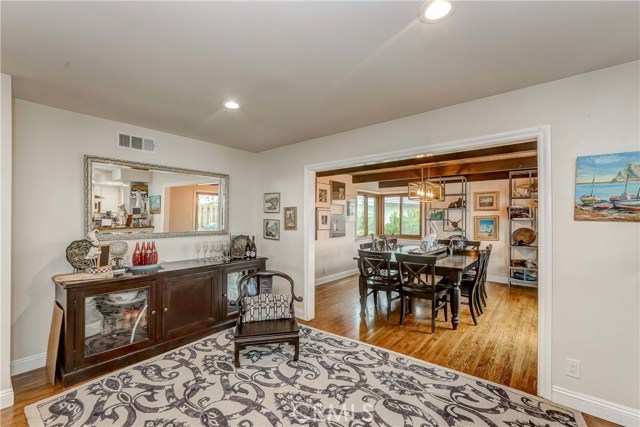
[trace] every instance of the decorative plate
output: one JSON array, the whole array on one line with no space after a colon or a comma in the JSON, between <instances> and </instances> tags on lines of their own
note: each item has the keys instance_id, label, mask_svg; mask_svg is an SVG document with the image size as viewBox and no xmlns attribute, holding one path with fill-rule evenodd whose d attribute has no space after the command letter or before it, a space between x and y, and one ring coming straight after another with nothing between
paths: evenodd
<instances>
[{"instance_id":1,"label":"decorative plate","mask_svg":"<svg viewBox=\"0 0 640 427\"><path fill-rule=\"evenodd\" d=\"M104 303L108 305L115 306L122 306L141 303L146 302L146 294L142 293L144 294L140 295L133 299L128 301L114 301L108 298L104 299Z\"/></svg>"},{"instance_id":2,"label":"decorative plate","mask_svg":"<svg viewBox=\"0 0 640 427\"><path fill-rule=\"evenodd\" d=\"M113 257L122 257L126 254L128 250L128 246L127 242L123 241L114 241L110 243L110 249L112 258Z\"/></svg>"},{"instance_id":3,"label":"decorative plate","mask_svg":"<svg viewBox=\"0 0 640 427\"><path fill-rule=\"evenodd\" d=\"M246 244L251 241L249 236L243 235L239 235L234 237L231 243L231 257L236 259L240 258L244 258L245 252Z\"/></svg>"},{"instance_id":4,"label":"decorative plate","mask_svg":"<svg viewBox=\"0 0 640 427\"><path fill-rule=\"evenodd\" d=\"M536 233L533 229L525 227L521 227L523 228L519 228L512 233L513 243L518 244L531 245L536 239Z\"/></svg>"},{"instance_id":5,"label":"decorative plate","mask_svg":"<svg viewBox=\"0 0 640 427\"><path fill-rule=\"evenodd\" d=\"M85 259L87 255L92 247L92 243L88 240L84 239L73 241L66 249L66 257L68 261L75 269L80 270L84 270L88 268L92 267L92 261Z\"/></svg>"}]
</instances>

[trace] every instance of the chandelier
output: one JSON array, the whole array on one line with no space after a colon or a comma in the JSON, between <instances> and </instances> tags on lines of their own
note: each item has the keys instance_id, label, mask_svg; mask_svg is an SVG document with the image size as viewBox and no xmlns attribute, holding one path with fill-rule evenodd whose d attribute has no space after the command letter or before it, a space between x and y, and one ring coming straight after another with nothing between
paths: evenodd
<instances>
[{"instance_id":1,"label":"chandelier","mask_svg":"<svg viewBox=\"0 0 640 427\"><path fill-rule=\"evenodd\" d=\"M408 198L411 200L418 200L421 202L431 202L444 201L444 191L441 184L430 182L430 167L429 165L427 181L424 178L423 169L421 169L421 180L417 182L410 182L408 185Z\"/></svg>"}]
</instances>

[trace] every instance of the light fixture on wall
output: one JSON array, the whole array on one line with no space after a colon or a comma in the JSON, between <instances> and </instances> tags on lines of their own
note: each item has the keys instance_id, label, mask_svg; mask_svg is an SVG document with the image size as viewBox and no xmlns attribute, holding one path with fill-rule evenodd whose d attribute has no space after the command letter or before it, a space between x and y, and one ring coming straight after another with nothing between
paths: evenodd
<instances>
[{"instance_id":1,"label":"light fixture on wall","mask_svg":"<svg viewBox=\"0 0 640 427\"><path fill-rule=\"evenodd\" d=\"M443 21L452 15L455 10L455 5L453 1L443 0L429 0L421 6L418 16L419 20L425 23L435 23Z\"/></svg>"},{"instance_id":2,"label":"light fixture on wall","mask_svg":"<svg viewBox=\"0 0 640 427\"><path fill-rule=\"evenodd\" d=\"M423 168L421 168L421 180L416 182L410 182L408 185L408 198L411 200L418 200L421 202L431 202L444 201L444 191L442 185L430 181L430 165L428 168L428 175L426 180L424 179Z\"/></svg>"}]
</instances>

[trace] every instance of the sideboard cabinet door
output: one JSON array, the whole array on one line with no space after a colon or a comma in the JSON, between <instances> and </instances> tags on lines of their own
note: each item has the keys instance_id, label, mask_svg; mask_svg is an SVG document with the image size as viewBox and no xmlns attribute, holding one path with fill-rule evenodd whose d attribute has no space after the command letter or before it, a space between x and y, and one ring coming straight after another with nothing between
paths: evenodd
<instances>
[{"instance_id":1,"label":"sideboard cabinet door","mask_svg":"<svg viewBox=\"0 0 640 427\"><path fill-rule=\"evenodd\" d=\"M213 271L204 272L161 279L161 304L159 308L161 312L161 323L160 338L165 339L180 336L199 331L216 323L218 319L217 301L215 294L217 272Z\"/></svg>"},{"instance_id":2,"label":"sideboard cabinet door","mask_svg":"<svg viewBox=\"0 0 640 427\"><path fill-rule=\"evenodd\" d=\"M131 281L116 287L108 285L99 286L92 289L76 292L74 297L76 334L74 350L76 362L79 366L97 363L127 354L131 352L149 347L155 343L155 297L156 281Z\"/></svg>"}]
</instances>

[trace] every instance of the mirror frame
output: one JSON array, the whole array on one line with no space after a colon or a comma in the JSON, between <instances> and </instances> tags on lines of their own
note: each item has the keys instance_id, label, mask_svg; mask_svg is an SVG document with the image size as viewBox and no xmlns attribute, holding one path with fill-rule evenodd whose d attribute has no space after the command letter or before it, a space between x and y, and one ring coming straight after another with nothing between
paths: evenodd
<instances>
[{"instance_id":1,"label":"mirror frame","mask_svg":"<svg viewBox=\"0 0 640 427\"><path fill-rule=\"evenodd\" d=\"M102 241L151 239L162 238L225 235L229 233L229 211L230 179L229 175L225 174L160 165L88 155L84 155L84 192L83 196L84 206L84 223L85 235L94 229L92 222L92 216L93 204L91 199L92 187L92 168L94 163L100 163L111 164L136 168L151 169L173 173L205 176L217 178L225 178L225 183L223 189L225 195L223 205L223 216L224 226L221 230L208 231L166 232L148 232L113 234L98 234L98 239Z\"/></svg>"}]
</instances>

